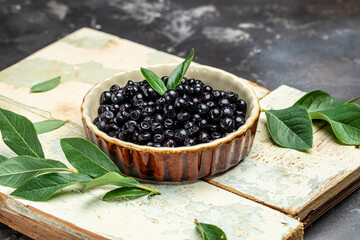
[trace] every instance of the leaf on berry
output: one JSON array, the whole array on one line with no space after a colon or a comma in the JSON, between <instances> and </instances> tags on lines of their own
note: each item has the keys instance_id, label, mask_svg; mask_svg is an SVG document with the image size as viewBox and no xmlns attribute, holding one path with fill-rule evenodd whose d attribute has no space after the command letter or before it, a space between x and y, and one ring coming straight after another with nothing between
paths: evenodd
<instances>
[{"instance_id":1,"label":"leaf on berry","mask_svg":"<svg viewBox=\"0 0 360 240\"><path fill-rule=\"evenodd\" d=\"M41 134L49 132L61 127L62 126L69 121L65 121L54 119L49 119L51 120L47 120L39 122L35 122L34 124L37 134Z\"/></svg>"},{"instance_id":2,"label":"leaf on berry","mask_svg":"<svg viewBox=\"0 0 360 240\"><path fill-rule=\"evenodd\" d=\"M196 228L201 235L203 240L227 240L226 234L218 227L214 225L211 224L201 223L196 219L195 220Z\"/></svg>"},{"instance_id":3,"label":"leaf on berry","mask_svg":"<svg viewBox=\"0 0 360 240\"><path fill-rule=\"evenodd\" d=\"M31 87L30 91L34 93L41 92L45 92L51 90L56 87L60 83L61 77L62 76L58 76L58 77L53 78L49 80L39 83Z\"/></svg>"},{"instance_id":4,"label":"leaf on berry","mask_svg":"<svg viewBox=\"0 0 360 240\"><path fill-rule=\"evenodd\" d=\"M2 134L2 138L5 144L17 154L20 155L26 155L35 157L40 158L44 158L44 155L42 147L37 135L35 128L32 122L25 117L17 114L13 112L0 108L0 130Z\"/></svg>"},{"instance_id":5,"label":"leaf on berry","mask_svg":"<svg viewBox=\"0 0 360 240\"><path fill-rule=\"evenodd\" d=\"M164 83L153 71L143 68L141 68L141 71L143 75L147 81L155 91L162 95L167 91L167 88Z\"/></svg>"},{"instance_id":6,"label":"leaf on berry","mask_svg":"<svg viewBox=\"0 0 360 240\"><path fill-rule=\"evenodd\" d=\"M168 88L171 89L175 89L177 85L179 85L186 72L189 67L194 56L194 49L192 49L190 53L184 61L176 67L170 75L169 78L167 85Z\"/></svg>"}]
</instances>

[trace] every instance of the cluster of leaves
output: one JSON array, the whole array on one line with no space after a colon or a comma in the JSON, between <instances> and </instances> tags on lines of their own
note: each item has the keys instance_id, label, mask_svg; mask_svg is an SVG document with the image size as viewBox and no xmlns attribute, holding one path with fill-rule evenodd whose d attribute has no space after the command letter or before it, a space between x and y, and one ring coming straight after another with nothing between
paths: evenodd
<instances>
[{"instance_id":1,"label":"cluster of leaves","mask_svg":"<svg viewBox=\"0 0 360 240\"><path fill-rule=\"evenodd\" d=\"M166 86L159 76L158 77L155 73L150 70L141 67L141 71L143 75L147 81L152 87L155 91L156 91L161 95L162 95L169 89L175 89L177 85L179 85L182 79L190 65L193 59L194 55L194 49L192 49L190 53L185 60L174 69L170 75Z\"/></svg>"},{"instance_id":2,"label":"cluster of leaves","mask_svg":"<svg viewBox=\"0 0 360 240\"><path fill-rule=\"evenodd\" d=\"M103 199L120 198L134 198L146 195L151 196L161 193L156 190L142 185L133 178L123 176L119 170L109 157L89 141L81 138L65 138L60 141L61 147L68 161L76 170L70 169L63 163L59 161L50 159L46 159L40 142L38 138L37 134L49 131L61 126L65 122L53 121L46 121L34 124L25 117L4 109L0 109L0 129L4 143L19 156L7 159L0 155L0 185L16 188L10 195L34 201L44 201L50 198L53 194L66 187L77 183L86 184L85 191L93 187L105 185L113 185L122 187L106 193Z\"/></svg>"},{"instance_id":3,"label":"cluster of leaves","mask_svg":"<svg viewBox=\"0 0 360 240\"><path fill-rule=\"evenodd\" d=\"M262 109L266 114L268 130L273 140L279 145L283 147L299 150L304 150L312 148L313 140L312 119L323 120L330 124L335 135L342 144L349 145L360 145L360 106L352 102L359 98L355 98L347 102L342 101L332 97L327 93L321 90L314 90L309 92L301 98L292 106L288 108L280 110L266 110Z\"/></svg>"}]
</instances>

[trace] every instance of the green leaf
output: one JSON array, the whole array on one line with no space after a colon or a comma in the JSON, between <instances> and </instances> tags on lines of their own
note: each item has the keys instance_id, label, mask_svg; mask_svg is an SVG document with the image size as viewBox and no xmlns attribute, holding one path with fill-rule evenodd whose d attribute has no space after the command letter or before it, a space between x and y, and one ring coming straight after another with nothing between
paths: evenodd
<instances>
[{"instance_id":1,"label":"green leaf","mask_svg":"<svg viewBox=\"0 0 360 240\"><path fill-rule=\"evenodd\" d=\"M267 118L267 126L270 134L273 139L278 145L289 148L299 150L303 150L311 148L313 140L312 123L309 114L304 107L298 106L293 106L286 109L278 110L264 110Z\"/></svg>"},{"instance_id":2,"label":"green leaf","mask_svg":"<svg viewBox=\"0 0 360 240\"><path fill-rule=\"evenodd\" d=\"M41 159L33 157L27 156L19 156L8 159L0 164L0 185L16 188L36 175L48 172L66 171L68 169L66 165L58 161L46 159Z\"/></svg>"},{"instance_id":3,"label":"green leaf","mask_svg":"<svg viewBox=\"0 0 360 240\"><path fill-rule=\"evenodd\" d=\"M164 83L155 73L150 70L143 68L141 68L141 71L143 75L147 81L155 91L162 95L168 90Z\"/></svg>"},{"instance_id":4,"label":"green leaf","mask_svg":"<svg viewBox=\"0 0 360 240\"><path fill-rule=\"evenodd\" d=\"M175 89L177 85L179 85L186 72L189 67L194 56L194 49L192 49L190 53L184 61L176 67L170 75L168 80L167 87L170 89Z\"/></svg>"},{"instance_id":5,"label":"green leaf","mask_svg":"<svg viewBox=\"0 0 360 240\"><path fill-rule=\"evenodd\" d=\"M332 97L327 93L321 90L314 90L309 92L297 101L294 105L297 106L302 106L306 108L310 114L314 112L322 111L327 110L344 104L346 103L342 101Z\"/></svg>"},{"instance_id":6,"label":"green leaf","mask_svg":"<svg viewBox=\"0 0 360 240\"><path fill-rule=\"evenodd\" d=\"M196 218L195 220L196 228L201 235L203 240L227 240L226 234L218 227L214 225L210 224L202 223L198 222Z\"/></svg>"},{"instance_id":7,"label":"green leaf","mask_svg":"<svg viewBox=\"0 0 360 240\"><path fill-rule=\"evenodd\" d=\"M56 87L60 82L61 77L59 76L54 78L53 78L49 80L42 82L31 87L30 91L33 92L45 92L50 90Z\"/></svg>"},{"instance_id":8,"label":"green leaf","mask_svg":"<svg viewBox=\"0 0 360 240\"><path fill-rule=\"evenodd\" d=\"M113 185L125 187L138 187L142 185L139 182L134 179L130 177L125 177L115 172L109 172L104 175L100 177L94 179L86 186L85 191L91 188L98 186L109 185Z\"/></svg>"},{"instance_id":9,"label":"green leaf","mask_svg":"<svg viewBox=\"0 0 360 240\"><path fill-rule=\"evenodd\" d=\"M52 131L58 128L59 128L64 125L64 124L69 121L65 121L59 120L54 119L48 120L47 120L39 122L34 123L35 128L37 132L37 134L41 134Z\"/></svg>"},{"instance_id":10,"label":"green leaf","mask_svg":"<svg viewBox=\"0 0 360 240\"><path fill-rule=\"evenodd\" d=\"M17 114L10 111L6 110L0 108L0 129L4 143L18 155L27 155L36 157L40 158L44 158L43 150L38 138L34 125L25 117Z\"/></svg>"},{"instance_id":11,"label":"green leaf","mask_svg":"<svg viewBox=\"0 0 360 240\"><path fill-rule=\"evenodd\" d=\"M103 200L107 200L116 198L117 199L133 199L141 197L149 194L149 191L141 189L134 187L122 187L110 191L105 194L103 198Z\"/></svg>"},{"instance_id":12,"label":"green leaf","mask_svg":"<svg viewBox=\"0 0 360 240\"><path fill-rule=\"evenodd\" d=\"M0 156L0 163L6 160L7 160L7 158L1 155Z\"/></svg>"},{"instance_id":13,"label":"green leaf","mask_svg":"<svg viewBox=\"0 0 360 240\"><path fill-rule=\"evenodd\" d=\"M114 172L121 173L117 167L109 157L96 146L92 143L82 138L65 138L60 141L64 153L68 161L80 172L89 175L93 177L99 177L109 172Z\"/></svg>"},{"instance_id":14,"label":"green leaf","mask_svg":"<svg viewBox=\"0 0 360 240\"><path fill-rule=\"evenodd\" d=\"M14 196L33 201L44 201L49 199L53 194L62 189L68 186L78 183L88 183L92 178L86 175L75 173L50 173L48 174L41 175L31 179L11 193L12 196Z\"/></svg>"},{"instance_id":15,"label":"green leaf","mask_svg":"<svg viewBox=\"0 0 360 240\"><path fill-rule=\"evenodd\" d=\"M349 103L329 110L312 113L311 116L314 119L318 119L325 120L330 123L334 133L341 143L348 145L360 145L360 105L353 103Z\"/></svg>"}]
</instances>

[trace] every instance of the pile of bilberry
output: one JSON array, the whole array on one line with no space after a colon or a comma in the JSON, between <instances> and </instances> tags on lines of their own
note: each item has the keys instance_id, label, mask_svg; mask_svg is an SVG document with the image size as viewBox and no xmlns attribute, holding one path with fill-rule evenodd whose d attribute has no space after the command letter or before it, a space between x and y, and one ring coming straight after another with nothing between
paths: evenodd
<instances>
[{"instance_id":1,"label":"pile of bilberry","mask_svg":"<svg viewBox=\"0 0 360 240\"><path fill-rule=\"evenodd\" d=\"M189 79L182 77L180 82L174 90L169 89L161 96L146 80L139 82L128 81L125 87L121 87L116 84L110 87L110 90L102 93L100 99L100 106L98 109L98 115L93 122L100 130L106 133L111 137L137 144L158 147L169 147L190 146L202 143L206 143L225 136L230 133L236 130L245 123L245 118L247 106L245 101L238 98L238 94L228 91L213 90L210 86L205 85L201 80ZM169 77L165 76L161 78L166 86Z\"/></svg>"}]
</instances>

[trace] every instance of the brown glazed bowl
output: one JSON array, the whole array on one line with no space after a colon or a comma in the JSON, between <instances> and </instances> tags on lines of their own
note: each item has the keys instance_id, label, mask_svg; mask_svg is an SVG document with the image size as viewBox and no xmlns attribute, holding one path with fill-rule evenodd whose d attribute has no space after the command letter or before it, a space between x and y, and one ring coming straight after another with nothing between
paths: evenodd
<instances>
[{"instance_id":1,"label":"brown glazed bowl","mask_svg":"<svg viewBox=\"0 0 360 240\"><path fill-rule=\"evenodd\" d=\"M123 174L140 179L163 182L170 182L191 181L223 172L239 163L245 157L252 145L255 136L260 110L258 98L255 93L246 80L241 79L232 74L226 72L212 67L192 64L185 76L189 78L199 79L214 89L221 90L230 90L237 93L239 97L245 100L248 106L245 124L236 131L229 134L225 137L206 143L188 147L178 147L174 148L164 147L159 148L140 145L110 137L105 133L100 131L91 121L97 116L97 110L101 93L108 90L115 83L123 87L128 80L139 81L144 79L140 71L140 68L119 73L112 76L102 81L91 88L84 98L81 108L82 119L86 134L88 139L96 145L110 157L119 168ZM159 76L168 76L177 65L175 64L165 64L147 67Z\"/></svg>"}]
</instances>

